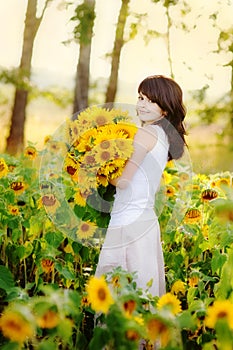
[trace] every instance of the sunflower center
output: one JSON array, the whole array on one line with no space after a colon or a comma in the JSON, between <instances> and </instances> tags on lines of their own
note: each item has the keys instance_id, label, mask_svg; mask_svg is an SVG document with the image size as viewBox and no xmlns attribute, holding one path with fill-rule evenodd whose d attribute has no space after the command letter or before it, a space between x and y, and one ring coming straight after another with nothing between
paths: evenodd
<instances>
[{"instance_id":1,"label":"sunflower center","mask_svg":"<svg viewBox=\"0 0 233 350\"><path fill-rule=\"evenodd\" d=\"M106 118L105 117L100 115L100 116L97 117L96 120L97 125L102 126L100 125L105 125L106 123Z\"/></svg>"},{"instance_id":2,"label":"sunflower center","mask_svg":"<svg viewBox=\"0 0 233 350\"><path fill-rule=\"evenodd\" d=\"M95 157L91 155L89 155L85 157L85 163L87 164L91 164L95 163Z\"/></svg>"},{"instance_id":3,"label":"sunflower center","mask_svg":"<svg viewBox=\"0 0 233 350\"><path fill-rule=\"evenodd\" d=\"M206 189L208 190L203 191L202 196L203 199L209 201L207 200L211 200L214 199L218 197L218 193L214 190L210 189Z\"/></svg>"},{"instance_id":4,"label":"sunflower center","mask_svg":"<svg viewBox=\"0 0 233 350\"><path fill-rule=\"evenodd\" d=\"M219 319L224 318L228 315L227 314L225 311L221 311L218 313L218 317Z\"/></svg>"},{"instance_id":5,"label":"sunflower center","mask_svg":"<svg viewBox=\"0 0 233 350\"><path fill-rule=\"evenodd\" d=\"M87 232L89 229L89 225L85 223L83 225L82 223L81 229L83 232Z\"/></svg>"},{"instance_id":6,"label":"sunflower center","mask_svg":"<svg viewBox=\"0 0 233 350\"><path fill-rule=\"evenodd\" d=\"M99 288L98 293L98 298L102 301L104 301L106 298L106 292L104 288Z\"/></svg>"},{"instance_id":7,"label":"sunflower center","mask_svg":"<svg viewBox=\"0 0 233 350\"><path fill-rule=\"evenodd\" d=\"M104 141L102 141L100 145L101 148L104 149L108 149L110 146L110 142L106 140Z\"/></svg>"},{"instance_id":8,"label":"sunflower center","mask_svg":"<svg viewBox=\"0 0 233 350\"><path fill-rule=\"evenodd\" d=\"M21 326L20 324L15 322L14 320L10 320L8 323L9 330L10 328L12 331L21 332Z\"/></svg>"},{"instance_id":9,"label":"sunflower center","mask_svg":"<svg viewBox=\"0 0 233 350\"><path fill-rule=\"evenodd\" d=\"M1 171L5 170L5 168L4 164L0 163L0 172L3 172Z\"/></svg>"},{"instance_id":10,"label":"sunflower center","mask_svg":"<svg viewBox=\"0 0 233 350\"><path fill-rule=\"evenodd\" d=\"M105 151L101 153L101 159L104 161L108 161L110 158L110 152L106 151Z\"/></svg>"},{"instance_id":11,"label":"sunflower center","mask_svg":"<svg viewBox=\"0 0 233 350\"><path fill-rule=\"evenodd\" d=\"M67 173L71 175L74 175L75 174L76 170L75 168L71 166L67 166Z\"/></svg>"},{"instance_id":12,"label":"sunflower center","mask_svg":"<svg viewBox=\"0 0 233 350\"><path fill-rule=\"evenodd\" d=\"M53 206L56 202L56 198L53 196L43 196L42 199L42 203L46 206Z\"/></svg>"},{"instance_id":13,"label":"sunflower center","mask_svg":"<svg viewBox=\"0 0 233 350\"><path fill-rule=\"evenodd\" d=\"M14 182L16 183L12 183L11 188L15 191L17 191L23 189L23 183L21 182Z\"/></svg>"}]
</instances>

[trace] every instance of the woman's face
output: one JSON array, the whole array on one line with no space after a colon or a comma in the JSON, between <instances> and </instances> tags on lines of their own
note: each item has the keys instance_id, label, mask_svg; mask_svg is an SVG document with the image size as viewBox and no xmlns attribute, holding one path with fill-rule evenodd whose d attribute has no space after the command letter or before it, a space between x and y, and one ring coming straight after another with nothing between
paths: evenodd
<instances>
[{"instance_id":1,"label":"woman's face","mask_svg":"<svg viewBox=\"0 0 233 350\"><path fill-rule=\"evenodd\" d=\"M140 92L138 97L138 101L136 106L136 110L139 118L142 122L147 123L152 123L159 120L163 117L163 112L161 108L155 103L150 101L146 95L145 95Z\"/></svg>"}]
</instances>

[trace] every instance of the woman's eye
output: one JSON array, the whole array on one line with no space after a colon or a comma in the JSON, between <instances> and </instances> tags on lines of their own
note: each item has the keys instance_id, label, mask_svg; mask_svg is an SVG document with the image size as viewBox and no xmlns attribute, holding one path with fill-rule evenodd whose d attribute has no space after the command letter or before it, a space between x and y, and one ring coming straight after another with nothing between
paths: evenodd
<instances>
[{"instance_id":1,"label":"woman's eye","mask_svg":"<svg viewBox=\"0 0 233 350\"><path fill-rule=\"evenodd\" d=\"M138 96L138 100L143 100L143 97L142 96Z\"/></svg>"}]
</instances>

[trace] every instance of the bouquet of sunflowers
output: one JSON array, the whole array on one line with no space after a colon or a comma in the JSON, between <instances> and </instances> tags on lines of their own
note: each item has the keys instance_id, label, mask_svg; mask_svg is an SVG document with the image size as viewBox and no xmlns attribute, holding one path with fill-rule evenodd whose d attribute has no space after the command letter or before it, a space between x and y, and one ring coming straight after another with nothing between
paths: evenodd
<instances>
[{"instance_id":1,"label":"bouquet of sunflowers","mask_svg":"<svg viewBox=\"0 0 233 350\"><path fill-rule=\"evenodd\" d=\"M69 222L69 228L73 229L76 225L76 233L71 237L80 240L87 240L93 237L96 231L106 229L110 216L111 207L115 190L115 187L111 185L111 181L121 175L126 163L133 151L133 139L137 129L136 125L132 123L132 119L127 112L117 109L108 109L100 107L91 107L81 112L75 120L68 120L65 125L66 133L66 153L63 152L63 181L66 185L65 195L66 199L79 221L71 227ZM62 200L58 199L59 195L55 195L56 199L59 203L56 211L62 215L61 204ZM68 217L65 213L64 220ZM59 188L57 185L52 188ZM54 193L52 199L54 202Z\"/></svg>"}]
</instances>

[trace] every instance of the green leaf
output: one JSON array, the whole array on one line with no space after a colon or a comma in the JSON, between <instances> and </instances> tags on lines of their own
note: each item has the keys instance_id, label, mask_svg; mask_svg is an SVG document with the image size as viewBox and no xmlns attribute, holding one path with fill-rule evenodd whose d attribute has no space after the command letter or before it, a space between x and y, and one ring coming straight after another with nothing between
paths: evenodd
<instances>
[{"instance_id":1,"label":"green leaf","mask_svg":"<svg viewBox=\"0 0 233 350\"><path fill-rule=\"evenodd\" d=\"M88 261L89 257L89 248L88 248L84 246L82 246L82 248L79 253L81 257L83 262Z\"/></svg>"},{"instance_id":2,"label":"green leaf","mask_svg":"<svg viewBox=\"0 0 233 350\"><path fill-rule=\"evenodd\" d=\"M49 339L49 340L42 341L39 346L38 349L39 350L57 350L57 346L56 343L54 343L53 339Z\"/></svg>"},{"instance_id":3,"label":"green leaf","mask_svg":"<svg viewBox=\"0 0 233 350\"><path fill-rule=\"evenodd\" d=\"M81 244L77 242L73 242L72 245L73 250L75 254L78 254L82 247L82 244Z\"/></svg>"},{"instance_id":4,"label":"green leaf","mask_svg":"<svg viewBox=\"0 0 233 350\"><path fill-rule=\"evenodd\" d=\"M13 277L13 276L9 270L8 271L7 267L3 266L0 265L0 286L2 290L3 288L6 292L8 291L12 288L13 288L15 283Z\"/></svg>"},{"instance_id":5,"label":"green leaf","mask_svg":"<svg viewBox=\"0 0 233 350\"><path fill-rule=\"evenodd\" d=\"M7 345L1 346L1 350L19 350L19 344L14 342L8 342L10 343L5 344Z\"/></svg>"},{"instance_id":6,"label":"green leaf","mask_svg":"<svg viewBox=\"0 0 233 350\"><path fill-rule=\"evenodd\" d=\"M212 272L213 274L217 272L217 271L221 271L222 266L223 266L227 259L227 257L226 255L221 253L219 250L215 250L212 257L211 264Z\"/></svg>"},{"instance_id":7,"label":"green leaf","mask_svg":"<svg viewBox=\"0 0 233 350\"><path fill-rule=\"evenodd\" d=\"M105 344L106 346L109 340L109 335L108 331L102 328L95 328L94 331L94 335L90 343L89 348L91 350L101 349L104 348Z\"/></svg>"},{"instance_id":8,"label":"green leaf","mask_svg":"<svg viewBox=\"0 0 233 350\"><path fill-rule=\"evenodd\" d=\"M190 329L194 331L196 327L196 325L192 316L190 313L191 312L187 310L183 312L177 317L177 320L181 329Z\"/></svg>"},{"instance_id":9,"label":"green leaf","mask_svg":"<svg viewBox=\"0 0 233 350\"><path fill-rule=\"evenodd\" d=\"M59 263L56 262L55 265L56 270L63 276L67 279L73 280L74 278L75 280L75 276L73 272L68 269L64 267Z\"/></svg>"},{"instance_id":10,"label":"green leaf","mask_svg":"<svg viewBox=\"0 0 233 350\"><path fill-rule=\"evenodd\" d=\"M72 324L71 320L67 319L62 319L64 320L61 320L58 326L58 332L60 337L64 343L67 343L71 337L72 335Z\"/></svg>"},{"instance_id":11,"label":"green leaf","mask_svg":"<svg viewBox=\"0 0 233 350\"><path fill-rule=\"evenodd\" d=\"M86 208L84 207L82 207L76 204L74 207L74 213L80 218L82 218L85 212Z\"/></svg>"},{"instance_id":12,"label":"green leaf","mask_svg":"<svg viewBox=\"0 0 233 350\"><path fill-rule=\"evenodd\" d=\"M49 232L45 234L45 239L49 245L50 245L55 248L56 248L60 245L64 238L63 234L60 232Z\"/></svg>"}]
</instances>

